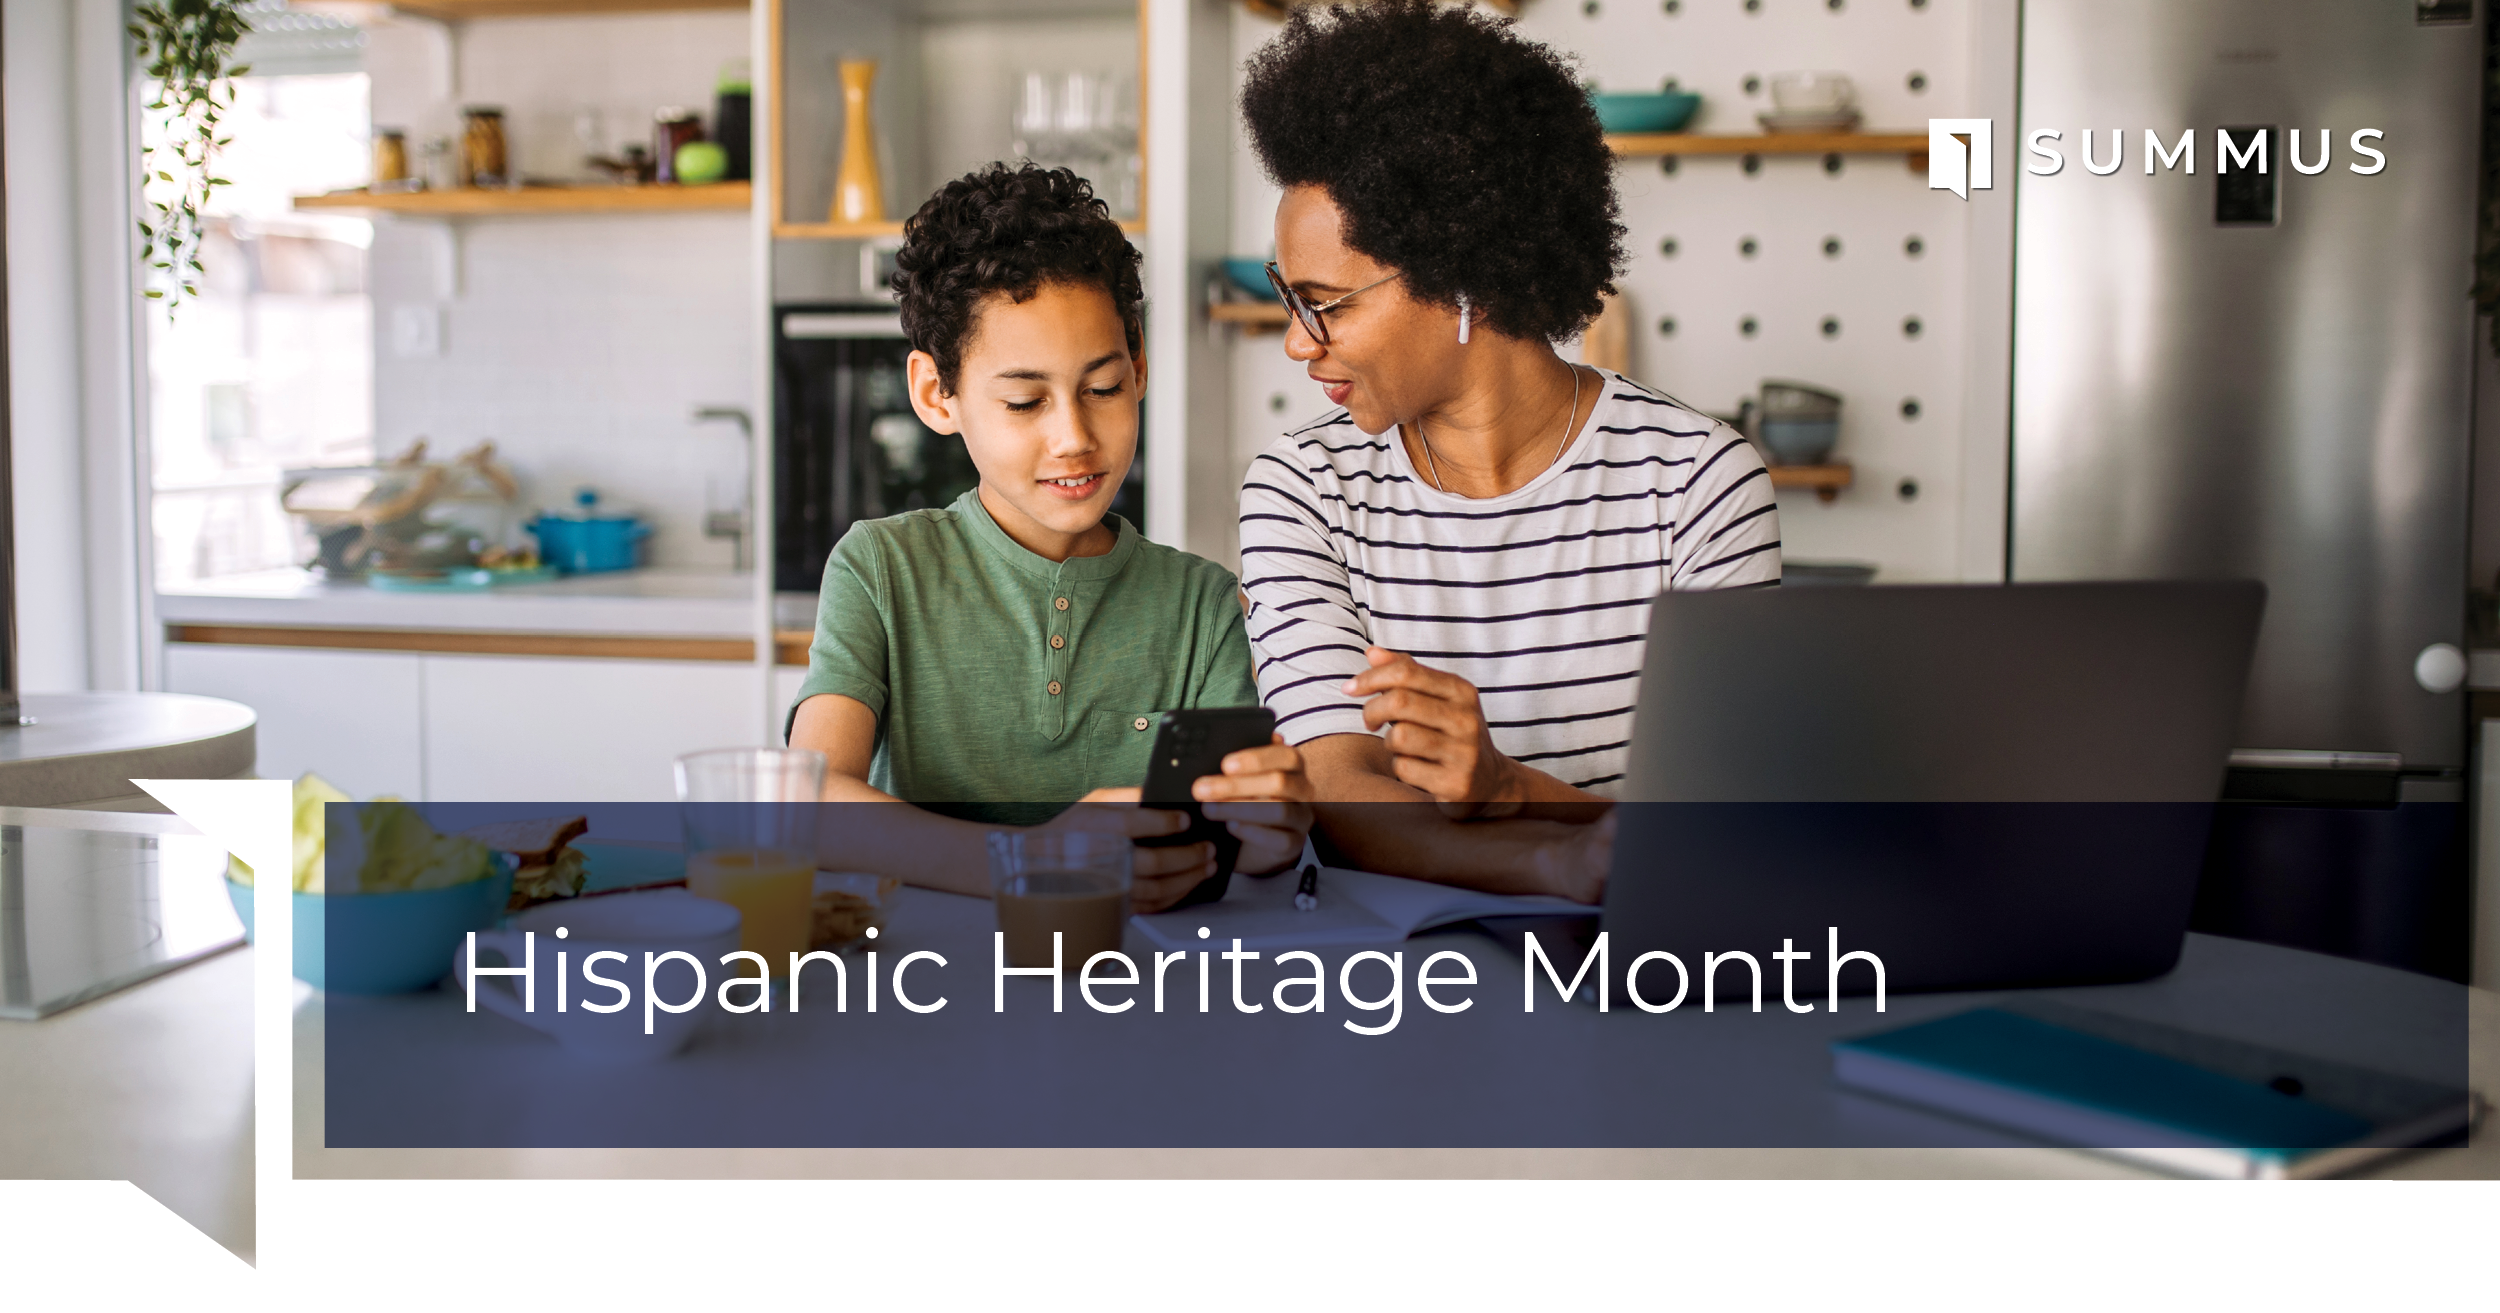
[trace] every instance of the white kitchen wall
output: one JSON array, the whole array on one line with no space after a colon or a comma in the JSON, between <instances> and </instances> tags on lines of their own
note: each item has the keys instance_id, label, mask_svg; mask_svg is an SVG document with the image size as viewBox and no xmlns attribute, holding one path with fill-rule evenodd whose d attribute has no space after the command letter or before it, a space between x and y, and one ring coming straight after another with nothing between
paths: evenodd
<instances>
[{"instance_id":1,"label":"white kitchen wall","mask_svg":"<svg viewBox=\"0 0 2500 1313\"><path fill-rule=\"evenodd\" d=\"M738 405L758 414L749 219L738 212L480 219L453 224L386 218L377 221L371 268L376 330L376 447L389 454L422 435L443 455L491 437L522 479L532 505L565 505L577 484L598 487L605 503L644 510L658 527L649 553L653 565L728 568L732 544L700 535L708 483L740 480L747 452L734 427L691 423L697 405ZM749 54L749 15L741 11L472 21L456 32L413 19L376 24L368 52L375 126L406 128L412 149L427 136L457 136L461 105L503 106L515 167L529 178L572 178L583 173L576 121L588 110L600 119L608 147L648 137L654 108L682 104L711 119L715 83L724 66ZM408 328L439 327L438 351L404 339Z\"/></svg>"},{"instance_id":2,"label":"white kitchen wall","mask_svg":"<svg viewBox=\"0 0 2500 1313\"><path fill-rule=\"evenodd\" d=\"M1973 362L1999 345L1987 331L1973 333L1969 305L1975 265L1971 204L1929 189L1899 155L1859 155L1829 174L1820 156L1766 156L1750 175L1737 157L1684 157L1670 174L1654 159L1624 160L1617 174L1632 263L1622 286L1634 317L1632 375L1710 412L1729 414L1768 377L1822 384L1846 398L1838 458L1856 466L1857 484L1828 505L1801 491L1781 494L1782 533L1791 559L1871 561L1889 582L1986 576L2001 522L2002 485L1965 487L2002 464L1973 457L1972 446L2003 448L2003 414L1968 414ZM1983 47L1980 0L1545 0L1525 7L1518 30L1581 58L1584 77L1611 91L1653 90L1668 77L1705 97L1693 132L1755 132L1772 74L1803 69L1846 72L1858 86L1866 131L1924 132L1928 117L1985 114L1972 51ZM1233 456L1244 465L1278 433L1322 411L1325 402L1272 336L1243 337L1235 348ZM1267 254L1275 195L1242 142L1233 159L1234 252ZM1236 57L1247 57L1278 25L1245 13L1235 19ZM2010 181L2008 144L1998 142L1999 174ZM1763 80L1758 95L1743 90L1748 75ZM1820 331L1826 317L1840 321L1836 337ZM1739 254L1749 236L1758 254Z\"/></svg>"}]
</instances>

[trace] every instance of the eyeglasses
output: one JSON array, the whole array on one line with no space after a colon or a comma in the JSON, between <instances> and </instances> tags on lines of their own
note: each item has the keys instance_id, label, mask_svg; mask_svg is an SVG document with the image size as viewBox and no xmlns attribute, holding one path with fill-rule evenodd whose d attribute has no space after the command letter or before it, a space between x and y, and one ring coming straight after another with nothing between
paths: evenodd
<instances>
[{"instance_id":1,"label":"eyeglasses","mask_svg":"<svg viewBox=\"0 0 2500 1313\"><path fill-rule=\"evenodd\" d=\"M1264 266L1267 277L1282 302L1304 329L1315 341L1324 346L1331 341L1322 314L1342 304L1353 296L1399 277L1395 273L1321 304L1314 305L1290 287L1283 279L1277 264L1271 261Z\"/></svg>"}]
</instances>

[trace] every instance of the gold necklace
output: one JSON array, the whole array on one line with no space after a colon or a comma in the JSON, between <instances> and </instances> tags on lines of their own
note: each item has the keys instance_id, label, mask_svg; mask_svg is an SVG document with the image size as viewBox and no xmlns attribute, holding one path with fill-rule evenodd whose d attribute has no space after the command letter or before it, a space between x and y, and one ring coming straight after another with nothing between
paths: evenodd
<instances>
[{"instance_id":1,"label":"gold necklace","mask_svg":"<svg viewBox=\"0 0 2500 1313\"><path fill-rule=\"evenodd\" d=\"M1566 366L1571 369L1574 382L1574 389L1571 404L1566 413L1566 419L1553 456L1549 458L1548 469L1559 460L1571 434L1577 415L1577 405L1580 398L1582 383L1578 366ZM1419 439L1426 450L1431 479L1436 491L1446 492L1437 469L1437 460L1419 415L1415 422Z\"/></svg>"}]
</instances>

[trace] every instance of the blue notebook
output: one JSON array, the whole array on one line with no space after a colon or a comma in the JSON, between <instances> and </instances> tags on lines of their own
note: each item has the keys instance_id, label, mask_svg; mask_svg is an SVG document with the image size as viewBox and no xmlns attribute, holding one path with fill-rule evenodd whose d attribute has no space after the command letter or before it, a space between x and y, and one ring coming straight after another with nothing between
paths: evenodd
<instances>
[{"instance_id":1,"label":"blue notebook","mask_svg":"<svg viewBox=\"0 0 2500 1313\"><path fill-rule=\"evenodd\" d=\"M2476 1105L2467 1092L2123 1018L2042 1004L2019 1009L1984 1008L1833 1044L1834 1075L1840 1084L2071 1146L2102 1152L2193 1175L2270 1177L2340 1172L2379 1154L2440 1137L2469 1125Z\"/></svg>"}]
</instances>

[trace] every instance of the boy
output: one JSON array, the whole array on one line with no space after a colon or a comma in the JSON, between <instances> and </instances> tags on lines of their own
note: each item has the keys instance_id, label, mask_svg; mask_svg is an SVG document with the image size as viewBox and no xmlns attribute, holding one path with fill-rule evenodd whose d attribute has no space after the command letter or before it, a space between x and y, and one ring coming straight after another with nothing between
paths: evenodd
<instances>
[{"instance_id":1,"label":"boy","mask_svg":"<svg viewBox=\"0 0 2500 1313\"><path fill-rule=\"evenodd\" d=\"M788 726L789 744L826 753L829 801L912 801L869 835L845 835L842 861L959 892L988 893L983 834L1004 824L1109 830L1140 838L1184 829L1182 813L1071 803L1135 803L1161 710L1258 704L1235 576L1213 563L1149 542L1107 508L1135 456L1144 372L1139 257L1086 184L1066 169L994 165L944 186L908 223L897 274L914 410L934 432L961 435L981 481L945 510L918 510L853 526L828 558L808 674ZM1192 792L1243 841L1238 870L1280 870L1299 857L1310 824L1309 787L1298 752L1281 740L1230 756ZM1212 872L1212 845L1135 849L1133 906L1146 913L1170 905Z\"/></svg>"}]
</instances>

